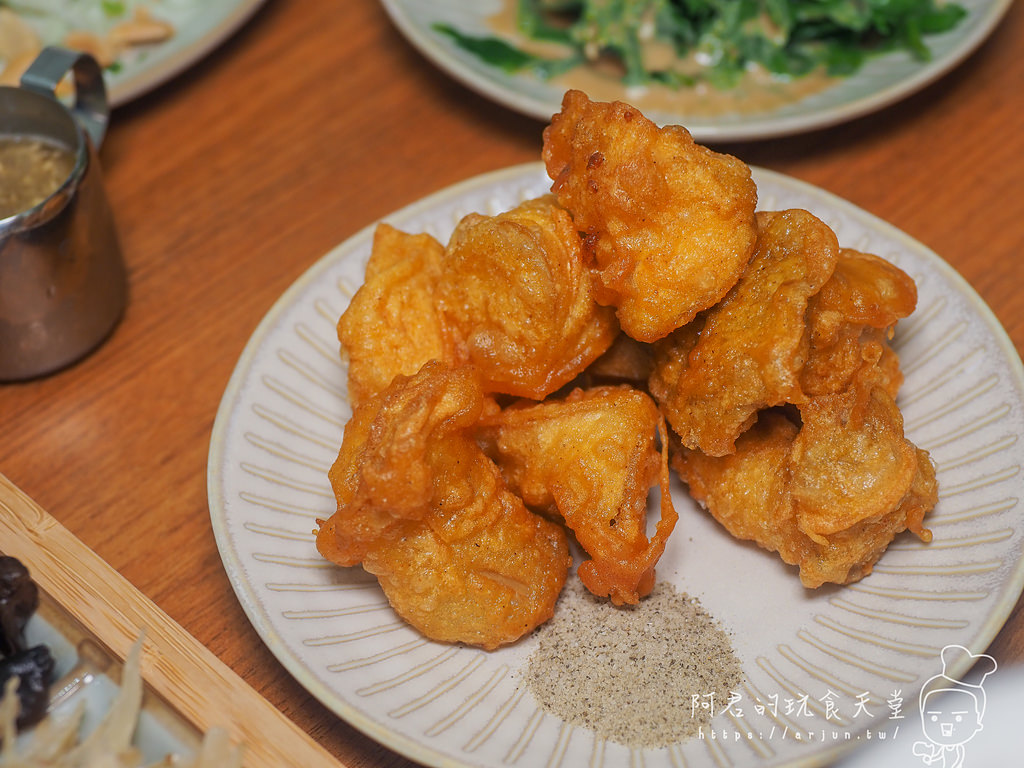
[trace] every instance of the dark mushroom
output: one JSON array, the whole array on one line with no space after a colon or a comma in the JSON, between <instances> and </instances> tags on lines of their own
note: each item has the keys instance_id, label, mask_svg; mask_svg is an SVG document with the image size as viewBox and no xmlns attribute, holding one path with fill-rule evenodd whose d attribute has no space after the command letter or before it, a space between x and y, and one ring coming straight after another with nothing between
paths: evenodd
<instances>
[{"instance_id":1,"label":"dark mushroom","mask_svg":"<svg viewBox=\"0 0 1024 768\"><path fill-rule=\"evenodd\" d=\"M5 657L26 650L24 635L25 626L38 607L39 603L38 588L31 578L28 570L18 559L8 556L0 556L0 654Z\"/></svg>"},{"instance_id":2,"label":"dark mushroom","mask_svg":"<svg viewBox=\"0 0 1024 768\"><path fill-rule=\"evenodd\" d=\"M0 689L7 684L8 680L16 676L19 680L17 691L21 707L16 723L19 729L39 722L46 714L49 698L49 687L53 679L54 669L54 661L48 648L42 644L19 652L0 660Z\"/></svg>"}]
</instances>

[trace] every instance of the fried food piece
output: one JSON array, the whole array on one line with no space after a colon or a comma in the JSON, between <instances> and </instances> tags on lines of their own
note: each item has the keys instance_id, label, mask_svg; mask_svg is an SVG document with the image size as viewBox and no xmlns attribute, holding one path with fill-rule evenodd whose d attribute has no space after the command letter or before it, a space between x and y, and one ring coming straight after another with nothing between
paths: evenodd
<instances>
[{"instance_id":1,"label":"fried food piece","mask_svg":"<svg viewBox=\"0 0 1024 768\"><path fill-rule=\"evenodd\" d=\"M466 444L467 452L446 451L438 471L444 483L454 483L438 489L430 514L421 524L403 523L387 545L374 548L363 561L364 569L376 575L395 612L427 636L443 642L462 642L491 650L517 640L550 618L572 562L563 528L526 509L521 500L507 490L495 465Z\"/></svg>"},{"instance_id":2,"label":"fried food piece","mask_svg":"<svg viewBox=\"0 0 1024 768\"><path fill-rule=\"evenodd\" d=\"M931 541L931 532L923 527L923 516L937 504L937 487L934 468L928 455L904 437L902 416L890 394L867 379L841 394L816 397L800 408L803 424L791 454L792 490L798 529L818 546L817 558L801 565L801 580L809 587L826 582L849 583L866 576L897 533L909 529L925 542Z\"/></svg>"},{"instance_id":3,"label":"fried food piece","mask_svg":"<svg viewBox=\"0 0 1024 768\"><path fill-rule=\"evenodd\" d=\"M582 582L595 595L608 597L617 605L637 603L654 585L656 564L678 519L670 496L665 423L651 398L627 386L608 386L587 390L577 389L565 398L522 407L511 407L484 422L480 436L500 466L507 482L530 506L561 516L589 557L577 570ZM654 536L647 537L647 492L658 481L661 486L661 515Z\"/></svg>"},{"instance_id":4,"label":"fried food piece","mask_svg":"<svg viewBox=\"0 0 1024 768\"><path fill-rule=\"evenodd\" d=\"M717 457L733 452L736 438L755 421L759 410L787 403L801 403L806 399L799 383L809 344L805 315L809 298L818 292L833 273L840 249L832 229L808 212L794 209L780 212L758 212L758 247L742 277L724 299L691 324L657 345L655 369L649 381L651 392L685 446Z\"/></svg>"},{"instance_id":5,"label":"fried food piece","mask_svg":"<svg viewBox=\"0 0 1024 768\"><path fill-rule=\"evenodd\" d=\"M359 564L376 576L394 610L426 636L444 642L461 642L490 649L512 642L550 618L572 561L563 528L527 510L522 501L507 489L497 467L482 451L471 435L488 404L472 366L449 367L439 361L430 361L411 377L399 375L381 393L357 407L346 429L339 457L328 473L338 502L337 512L327 521L319 521L316 545L322 556L344 567Z\"/></svg>"},{"instance_id":6,"label":"fried food piece","mask_svg":"<svg viewBox=\"0 0 1024 768\"><path fill-rule=\"evenodd\" d=\"M910 277L896 266L877 256L843 248L832 276L809 303L807 317L810 334L810 350L801 375L801 386L807 395L838 393L846 389L857 372L866 365L874 369L877 384L883 387L894 398L902 382L898 358L889 345L895 324L914 310L917 300L916 284Z\"/></svg>"},{"instance_id":7,"label":"fried food piece","mask_svg":"<svg viewBox=\"0 0 1024 768\"><path fill-rule=\"evenodd\" d=\"M322 555L342 566L358 565L373 547L390 536L402 520L423 521L430 512L435 486L433 461L436 444L448 441L457 444L482 416L485 402L471 368L450 369L438 361L430 361L411 377L398 375L382 392L356 407L346 427L338 457L327 474L338 502L337 512L319 528L318 545Z\"/></svg>"},{"instance_id":8,"label":"fried food piece","mask_svg":"<svg viewBox=\"0 0 1024 768\"><path fill-rule=\"evenodd\" d=\"M406 234L383 222L376 229L363 283L340 318L337 329L339 339L348 357L348 389L350 402L354 407L385 388L397 374L411 375L430 359L454 360L454 349L445 332L441 316L435 305L434 295L444 248L436 239L426 234Z\"/></svg>"},{"instance_id":9,"label":"fried food piece","mask_svg":"<svg viewBox=\"0 0 1024 768\"><path fill-rule=\"evenodd\" d=\"M658 127L629 104L591 102L581 91L569 90L543 137L543 159L559 201L572 215L576 226L584 235L584 250L596 263L596 295L599 302L615 306L623 330L638 341L651 342L663 337L721 299L737 280L754 251L756 190L749 168L739 160L695 144L689 133L681 126Z\"/></svg>"},{"instance_id":10,"label":"fried food piece","mask_svg":"<svg viewBox=\"0 0 1024 768\"><path fill-rule=\"evenodd\" d=\"M551 196L525 202L512 210L493 217L470 213L459 222L447 246L437 286L444 318L461 340L459 356L477 366L487 391L540 400L570 381L610 346L618 331L613 310L598 305L593 297L589 272L584 264L578 235L567 212L558 207Z\"/></svg>"},{"instance_id":11,"label":"fried food piece","mask_svg":"<svg viewBox=\"0 0 1024 768\"><path fill-rule=\"evenodd\" d=\"M618 384L629 384L638 389L646 389L648 379L652 373L654 362L653 346L640 342L621 332L616 337L609 349L591 364L584 372L585 380L595 385Z\"/></svg>"},{"instance_id":12,"label":"fried food piece","mask_svg":"<svg viewBox=\"0 0 1024 768\"><path fill-rule=\"evenodd\" d=\"M733 535L779 553L784 562L799 566L801 583L813 589L825 583L848 584L866 576L895 536L907 528L927 543L932 534L922 526L924 516L937 502L935 471L928 454L904 438L902 417L886 390L865 380L842 393L815 398L800 408L803 423L799 428L777 410L763 413L756 424L737 440L735 454L713 458L696 451L684 450L673 457L673 465L689 485L691 494Z\"/></svg>"},{"instance_id":13,"label":"fried food piece","mask_svg":"<svg viewBox=\"0 0 1024 768\"><path fill-rule=\"evenodd\" d=\"M894 400L885 390L867 378L841 393L816 397L800 407L802 425L792 449L792 485L800 529L817 542L865 521L879 518L900 507L920 470L919 451L903 434L903 418ZM921 537L926 535L919 525L911 529Z\"/></svg>"},{"instance_id":14,"label":"fried food piece","mask_svg":"<svg viewBox=\"0 0 1024 768\"><path fill-rule=\"evenodd\" d=\"M753 426L737 439L735 453L720 457L711 457L697 450L682 449L673 453L672 465L689 487L690 494L735 538L753 541L765 549L778 552L784 562L797 565L813 559L815 543L799 532L790 488L789 455L799 427L776 409L762 413Z\"/></svg>"}]
</instances>

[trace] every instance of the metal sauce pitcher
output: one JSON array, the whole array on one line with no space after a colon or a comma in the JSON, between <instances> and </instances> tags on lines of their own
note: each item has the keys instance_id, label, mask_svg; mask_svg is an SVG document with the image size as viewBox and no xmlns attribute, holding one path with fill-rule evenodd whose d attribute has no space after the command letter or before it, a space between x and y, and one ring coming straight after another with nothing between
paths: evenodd
<instances>
[{"instance_id":1,"label":"metal sauce pitcher","mask_svg":"<svg viewBox=\"0 0 1024 768\"><path fill-rule=\"evenodd\" d=\"M106 338L123 312L127 294L125 268L96 153L104 138L109 112L101 69L91 56L53 47L44 49L22 77L20 87L0 87L0 137L39 139L64 146L74 155L74 167L59 188L39 204L0 220L0 382L25 379L51 373L81 358ZM57 84L71 71L75 86L74 104L66 107L55 95Z\"/></svg>"}]
</instances>

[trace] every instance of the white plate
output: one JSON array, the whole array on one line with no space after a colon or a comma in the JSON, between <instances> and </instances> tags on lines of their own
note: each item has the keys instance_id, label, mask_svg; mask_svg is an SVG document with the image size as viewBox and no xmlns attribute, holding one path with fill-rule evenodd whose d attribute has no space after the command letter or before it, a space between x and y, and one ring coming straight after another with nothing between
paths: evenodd
<instances>
[{"instance_id":1,"label":"white plate","mask_svg":"<svg viewBox=\"0 0 1024 768\"><path fill-rule=\"evenodd\" d=\"M116 107L149 91L170 79L211 52L245 23L266 0L171 0L147 5L156 17L173 25L175 29L174 35L166 41L129 50L119 59L117 68L105 72L110 105ZM37 31L43 44L59 44L68 30L62 19L25 17Z\"/></svg>"},{"instance_id":2,"label":"white plate","mask_svg":"<svg viewBox=\"0 0 1024 768\"><path fill-rule=\"evenodd\" d=\"M750 732L753 738L694 741L637 755L541 712L516 675L534 646L533 638L494 653L428 642L396 618L373 579L358 569L342 569L325 562L314 549L315 519L330 516L336 505L326 474L337 453L349 409L334 326L363 277L373 229L367 228L320 259L276 303L252 336L229 382L213 430L207 473L212 524L224 564L242 606L271 651L310 692L340 716L381 743L423 764L480 768L642 765L646 768L812 764L825 762L850 741L795 738L796 729L835 725L818 717L757 715L755 697L764 705L802 691L814 700L835 692L847 714L840 730L855 742L867 727L883 728L888 699L897 689L908 703L937 668L941 647L954 642L981 652L999 630L1024 586L1022 558L1024 477L1019 435L1024 433L1024 368L1003 329L967 283L933 252L866 212L809 185L755 168L762 209L805 207L832 225L844 245L886 256L917 279L919 309L900 326L896 339L906 375L901 401L910 438L931 452L938 465L941 501L926 521L935 534L931 546L903 535L889 548L872 575L854 586L808 591L776 556L730 538L677 487L675 499L681 518L657 572L694 597L731 632L745 673L743 721L721 716L712 724L730 735ZM386 217L389 223L408 232L429 232L443 241L466 212L497 213L550 188L541 164L528 164L469 180ZM853 716L857 695L871 693L869 712L883 722Z\"/></svg>"},{"instance_id":3,"label":"white plate","mask_svg":"<svg viewBox=\"0 0 1024 768\"><path fill-rule=\"evenodd\" d=\"M969 13L952 31L926 38L933 55L929 62L920 62L906 54L894 53L869 61L861 71L828 89L772 111L725 114L714 116L660 110L645 103L641 91L623 89L620 97L643 111L646 116L660 124L683 124L698 141L727 141L771 138L831 126L883 108L926 86L957 65L985 40L1011 5L1012 0L957 0ZM397 28L426 57L446 73L481 94L512 109L545 121L558 111L565 88L572 85L571 75L559 79L558 84L545 82L529 74L507 74L459 48L450 38L433 29L434 24L445 23L469 35L492 35L486 20L497 12L507 0L381 0Z\"/></svg>"}]
</instances>

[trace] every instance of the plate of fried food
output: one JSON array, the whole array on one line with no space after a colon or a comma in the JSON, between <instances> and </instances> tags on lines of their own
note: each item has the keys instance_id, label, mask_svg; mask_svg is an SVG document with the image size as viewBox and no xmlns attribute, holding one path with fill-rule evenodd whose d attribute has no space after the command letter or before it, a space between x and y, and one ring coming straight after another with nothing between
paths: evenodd
<instances>
[{"instance_id":1,"label":"plate of fried food","mask_svg":"<svg viewBox=\"0 0 1024 768\"><path fill-rule=\"evenodd\" d=\"M227 387L212 434L208 472L211 519L226 571L248 616L273 653L310 692L353 726L414 761L437 766L580 765L820 765L871 739L895 738L949 645L966 652L948 663L949 674L963 674L998 631L1022 591L1021 460L1024 379L1020 359L993 315L965 281L934 252L868 213L824 191L700 146L682 126L659 127L633 106L570 91L543 136L542 161L465 181L390 215L325 255L281 297L253 334Z\"/></svg>"},{"instance_id":2,"label":"plate of fried food","mask_svg":"<svg viewBox=\"0 0 1024 768\"><path fill-rule=\"evenodd\" d=\"M4 0L0 5L0 85L17 85L21 75L45 45L58 45L92 54L102 66L112 107L121 105L153 89L199 60L230 36L256 12L265 0L161 0Z\"/></svg>"},{"instance_id":3,"label":"plate of fried food","mask_svg":"<svg viewBox=\"0 0 1024 768\"><path fill-rule=\"evenodd\" d=\"M831 126L879 110L927 86L962 62L988 37L1010 6L1010 0L908 0L898 3L819 2L815 0L739 3L728 0L607 2L596 0L382 0L394 24L418 51L443 71L480 94L517 111L545 121L558 110L563 90L579 88L598 100L627 100L659 124L684 124L698 141L731 141L770 138Z\"/></svg>"}]
</instances>

